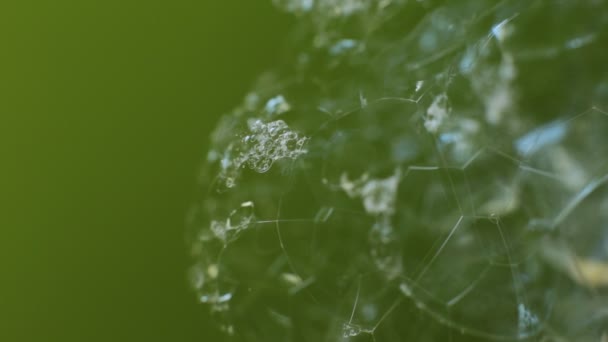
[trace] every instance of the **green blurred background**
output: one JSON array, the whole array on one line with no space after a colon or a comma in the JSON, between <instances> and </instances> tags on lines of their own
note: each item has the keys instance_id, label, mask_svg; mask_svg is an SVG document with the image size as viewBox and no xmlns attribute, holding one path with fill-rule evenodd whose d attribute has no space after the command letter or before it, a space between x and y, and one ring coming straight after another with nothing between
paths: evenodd
<instances>
[{"instance_id":1,"label":"green blurred background","mask_svg":"<svg viewBox=\"0 0 608 342\"><path fill-rule=\"evenodd\" d=\"M186 282L186 270L190 263L184 241L184 216L196 190L195 179L206 149L207 137L218 117L239 102L260 71L275 64L292 18L275 11L267 0L196 1L192 0L154 1L20 1L0 1L0 168L1 216L0 341L221 341L209 320L205 308L196 304Z\"/></svg>"}]
</instances>

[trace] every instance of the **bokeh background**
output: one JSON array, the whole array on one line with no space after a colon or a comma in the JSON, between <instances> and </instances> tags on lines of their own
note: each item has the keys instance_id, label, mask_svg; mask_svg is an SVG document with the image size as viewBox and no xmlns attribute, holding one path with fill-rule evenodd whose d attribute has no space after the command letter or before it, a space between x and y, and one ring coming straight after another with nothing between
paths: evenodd
<instances>
[{"instance_id":1,"label":"bokeh background","mask_svg":"<svg viewBox=\"0 0 608 342\"><path fill-rule=\"evenodd\" d=\"M155 1L117 0L92 1L0 1L0 317L0 341L221 341L204 308L196 303L186 281L186 270L190 262L184 240L184 217L196 190L196 176L207 146L207 138L219 115L237 104L260 72L276 63L292 19L274 9L266 0L197 1L191 0Z\"/></svg>"}]
</instances>

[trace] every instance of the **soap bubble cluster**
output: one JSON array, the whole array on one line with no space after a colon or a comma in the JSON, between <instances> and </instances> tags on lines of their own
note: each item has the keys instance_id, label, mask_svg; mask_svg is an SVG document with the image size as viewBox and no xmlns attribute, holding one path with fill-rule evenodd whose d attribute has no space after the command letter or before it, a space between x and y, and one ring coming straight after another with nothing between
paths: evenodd
<instances>
[{"instance_id":1,"label":"soap bubble cluster","mask_svg":"<svg viewBox=\"0 0 608 342\"><path fill-rule=\"evenodd\" d=\"M284 63L261 76L241 105L222 117L211 137L211 147L201 175L201 195L189 217L191 255L194 261L189 278L199 301L209 308L228 338L245 341L600 341L608 335L608 104L608 6L599 0L549 3L525 1L442 1L276 0L278 6L297 15L298 23Z\"/></svg>"},{"instance_id":2,"label":"soap bubble cluster","mask_svg":"<svg viewBox=\"0 0 608 342\"><path fill-rule=\"evenodd\" d=\"M265 122L257 118L252 118L247 121L248 131L242 135L242 137L229 145L224 152L221 161L221 172L219 177L224 180L225 184L228 188L234 187L237 179L242 169L246 167L259 173L266 173L276 161L286 159L295 159L306 153L305 145L307 140L306 136L300 136L297 132L290 130L286 123L282 120Z\"/></svg>"}]
</instances>

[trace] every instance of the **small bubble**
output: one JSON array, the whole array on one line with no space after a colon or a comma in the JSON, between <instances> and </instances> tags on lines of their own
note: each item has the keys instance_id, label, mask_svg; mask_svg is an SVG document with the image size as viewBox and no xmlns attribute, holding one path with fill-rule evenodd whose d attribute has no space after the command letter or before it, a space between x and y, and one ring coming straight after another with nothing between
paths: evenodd
<instances>
[{"instance_id":1,"label":"small bubble","mask_svg":"<svg viewBox=\"0 0 608 342\"><path fill-rule=\"evenodd\" d=\"M201 289L205 283L205 278L204 274L199 266L195 266L191 268L190 273L190 281L192 285L195 289Z\"/></svg>"},{"instance_id":2,"label":"small bubble","mask_svg":"<svg viewBox=\"0 0 608 342\"><path fill-rule=\"evenodd\" d=\"M351 323L344 323L343 326L343 337L347 338L350 337L358 336L362 332L361 327L358 326Z\"/></svg>"},{"instance_id":3,"label":"small bubble","mask_svg":"<svg viewBox=\"0 0 608 342\"><path fill-rule=\"evenodd\" d=\"M254 92L252 92L247 94L244 100L244 105L245 109L252 111L256 110L259 104L260 98L258 94Z\"/></svg>"},{"instance_id":4,"label":"small bubble","mask_svg":"<svg viewBox=\"0 0 608 342\"><path fill-rule=\"evenodd\" d=\"M371 321L377 318L378 314L378 310L376 306L372 304L368 304L363 306L361 311L363 316L366 321Z\"/></svg>"},{"instance_id":5,"label":"small bubble","mask_svg":"<svg viewBox=\"0 0 608 342\"><path fill-rule=\"evenodd\" d=\"M216 279L219 273L219 270L216 264L210 264L207 268L207 273L211 279Z\"/></svg>"}]
</instances>

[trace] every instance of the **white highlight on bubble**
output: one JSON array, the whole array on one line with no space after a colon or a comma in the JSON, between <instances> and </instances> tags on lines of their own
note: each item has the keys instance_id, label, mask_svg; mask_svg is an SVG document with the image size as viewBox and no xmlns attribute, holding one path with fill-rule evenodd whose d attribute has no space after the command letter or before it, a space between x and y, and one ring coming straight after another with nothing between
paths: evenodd
<instances>
[{"instance_id":1,"label":"white highlight on bubble","mask_svg":"<svg viewBox=\"0 0 608 342\"><path fill-rule=\"evenodd\" d=\"M333 45L331 46L329 51L331 55L337 56L346 52L352 50L358 46L358 42L356 40L350 39L342 39L337 42Z\"/></svg>"},{"instance_id":2,"label":"white highlight on bubble","mask_svg":"<svg viewBox=\"0 0 608 342\"><path fill-rule=\"evenodd\" d=\"M401 178L401 171L398 167L392 176L382 179L369 179L369 175L365 174L358 180L351 181L346 173L342 174L340 180L340 187L348 196L353 198L358 197L362 199L366 211L370 214L377 215L379 214L392 215L395 209L394 206L399 183Z\"/></svg>"},{"instance_id":3,"label":"white highlight on bubble","mask_svg":"<svg viewBox=\"0 0 608 342\"><path fill-rule=\"evenodd\" d=\"M439 128L447 117L448 117L450 110L448 103L448 98L445 93L437 96L427 110L424 125L427 131L431 133L437 133Z\"/></svg>"},{"instance_id":4,"label":"white highlight on bubble","mask_svg":"<svg viewBox=\"0 0 608 342\"><path fill-rule=\"evenodd\" d=\"M562 140L567 132L567 124L563 121L555 121L539 127L527 133L515 141L514 144L516 149L521 156L528 157L545 147L551 145L558 143Z\"/></svg>"},{"instance_id":5,"label":"white highlight on bubble","mask_svg":"<svg viewBox=\"0 0 608 342\"><path fill-rule=\"evenodd\" d=\"M513 31L513 27L509 24L511 20L515 18L517 15L516 13L515 15L502 21L499 23L493 26L491 30L493 36L500 42L504 41Z\"/></svg>"},{"instance_id":6,"label":"white highlight on bubble","mask_svg":"<svg viewBox=\"0 0 608 342\"><path fill-rule=\"evenodd\" d=\"M565 47L568 49L577 49L589 44L593 42L596 38L596 34L590 34L572 39L566 42Z\"/></svg>"},{"instance_id":7,"label":"white highlight on bubble","mask_svg":"<svg viewBox=\"0 0 608 342\"><path fill-rule=\"evenodd\" d=\"M537 316L533 313L521 302L518 306L518 327L520 334L527 335L527 331L535 327L539 324L539 320Z\"/></svg>"},{"instance_id":8,"label":"white highlight on bubble","mask_svg":"<svg viewBox=\"0 0 608 342\"><path fill-rule=\"evenodd\" d=\"M283 95L278 95L268 100L266 104L264 109L268 115L274 116L282 114L290 110L291 108L290 104L286 100Z\"/></svg>"}]
</instances>

